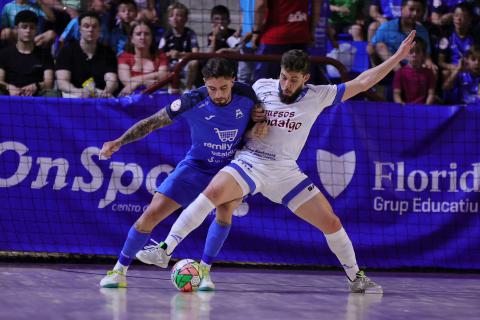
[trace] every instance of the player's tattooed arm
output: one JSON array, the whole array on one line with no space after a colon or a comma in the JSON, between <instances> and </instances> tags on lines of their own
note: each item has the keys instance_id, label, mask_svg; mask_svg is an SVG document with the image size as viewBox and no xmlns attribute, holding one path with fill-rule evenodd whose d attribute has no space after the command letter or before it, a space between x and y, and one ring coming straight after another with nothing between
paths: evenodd
<instances>
[{"instance_id":1,"label":"player's tattooed arm","mask_svg":"<svg viewBox=\"0 0 480 320\"><path fill-rule=\"evenodd\" d=\"M158 112L151 116L138 122L125 132L122 136L117 139L112 141L108 141L103 144L102 148L99 153L99 159L103 160L108 159L124 145L128 143L139 139L145 136L151 132L159 128L169 125L172 121L165 109L165 107Z\"/></svg>"},{"instance_id":2,"label":"player's tattooed arm","mask_svg":"<svg viewBox=\"0 0 480 320\"><path fill-rule=\"evenodd\" d=\"M153 131L168 125L172 123L172 121L167 113L166 108L162 108L162 109L153 115L138 122L130 128L119 138L121 145L124 145L131 142L139 139L147 135Z\"/></svg>"}]
</instances>

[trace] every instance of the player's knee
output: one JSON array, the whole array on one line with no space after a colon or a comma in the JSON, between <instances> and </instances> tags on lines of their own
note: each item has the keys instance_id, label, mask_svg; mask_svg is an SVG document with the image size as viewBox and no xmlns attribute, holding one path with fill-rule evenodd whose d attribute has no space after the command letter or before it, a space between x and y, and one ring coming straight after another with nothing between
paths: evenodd
<instances>
[{"instance_id":1,"label":"player's knee","mask_svg":"<svg viewBox=\"0 0 480 320\"><path fill-rule=\"evenodd\" d=\"M324 230L321 230L325 233L332 233L338 231L342 226L340 219L335 215L329 215L329 216L326 222L325 220L324 226Z\"/></svg>"},{"instance_id":2,"label":"player's knee","mask_svg":"<svg viewBox=\"0 0 480 320\"><path fill-rule=\"evenodd\" d=\"M208 186L206 190L202 193L216 206L223 205L224 203L223 199L224 195L224 191L223 189L216 186Z\"/></svg>"}]
</instances>

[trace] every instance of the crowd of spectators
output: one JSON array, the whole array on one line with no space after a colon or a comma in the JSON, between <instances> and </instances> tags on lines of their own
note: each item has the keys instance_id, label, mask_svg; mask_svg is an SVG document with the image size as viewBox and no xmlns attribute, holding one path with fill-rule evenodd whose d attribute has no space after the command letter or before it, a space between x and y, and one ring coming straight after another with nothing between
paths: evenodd
<instances>
[{"instance_id":1,"label":"crowd of spectators","mask_svg":"<svg viewBox=\"0 0 480 320\"><path fill-rule=\"evenodd\" d=\"M333 49L339 48L339 42L364 43L363 49L354 54L368 57L369 66L375 66L390 57L411 30L416 30L416 46L407 59L396 67L394 72L375 89L388 100L401 103L434 104L442 103L451 104L480 102L480 0L240 0L240 22L237 29L231 27L231 11L224 4L208 8L212 30L206 32L205 44L201 44L194 29L190 28L188 2L144 0L12 0L2 1L0 41L0 94L25 96L36 95L74 97L107 97L128 95L140 91L166 77L184 55L190 52L258 54L281 54L291 49L309 49L315 42L315 32L319 24L325 23L325 32ZM238 80L252 84L258 78L279 77L278 63L238 62ZM190 90L200 84L199 71L202 61L189 61L182 74L182 90Z\"/></svg>"}]
</instances>

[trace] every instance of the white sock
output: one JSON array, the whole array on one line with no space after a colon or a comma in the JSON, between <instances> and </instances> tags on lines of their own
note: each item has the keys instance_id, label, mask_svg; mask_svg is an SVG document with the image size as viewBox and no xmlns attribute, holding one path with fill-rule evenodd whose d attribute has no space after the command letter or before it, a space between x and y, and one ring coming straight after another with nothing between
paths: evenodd
<instances>
[{"instance_id":1,"label":"white sock","mask_svg":"<svg viewBox=\"0 0 480 320\"><path fill-rule=\"evenodd\" d=\"M130 266L126 266L122 265L118 260L113 269L113 270L118 271L123 274L126 275L127 271L129 267Z\"/></svg>"},{"instance_id":2,"label":"white sock","mask_svg":"<svg viewBox=\"0 0 480 320\"><path fill-rule=\"evenodd\" d=\"M200 265L200 266L204 268L205 270L210 271L212 265L210 264L205 263L203 260L201 260Z\"/></svg>"},{"instance_id":3,"label":"white sock","mask_svg":"<svg viewBox=\"0 0 480 320\"><path fill-rule=\"evenodd\" d=\"M167 245L167 254L170 255L176 247L188 234L199 226L204 221L207 216L215 207L213 203L202 193L185 209L184 209L173 225L165 241Z\"/></svg>"},{"instance_id":4,"label":"white sock","mask_svg":"<svg viewBox=\"0 0 480 320\"><path fill-rule=\"evenodd\" d=\"M346 273L348 278L352 281L356 278L356 274L359 270L356 260L355 253L351 242L348 236L343 227L335 233L329 234L325 234L326 239L329 247L331 251L335 254L342 265Z\"/></svg>"}]
</instances>

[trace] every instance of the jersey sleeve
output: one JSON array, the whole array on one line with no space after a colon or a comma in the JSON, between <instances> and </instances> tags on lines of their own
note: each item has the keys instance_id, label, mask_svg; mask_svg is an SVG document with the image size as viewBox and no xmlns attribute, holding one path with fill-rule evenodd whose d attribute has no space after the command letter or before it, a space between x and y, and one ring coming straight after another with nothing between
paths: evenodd
<instances>
[{"instance_id":1,"label":"jersey sleeve","mask_svg":"<svg viewBox=\"0 0 480 320\"><path fill-rule=\"evenodd\" d=\"M260 103L254 91L251 86L245 84L240 82L235 82L232 90L233 92L231 93L236 93L240 95L244 96L253 101L254 104Z\"/></svg>"},{"instance_id":2,"label":"jersey sleeve","mask_svg":"<svg viewBox=\"0 0 480 320\"><path fill-rule=\"evenodd\" d=\"M317 104L320 108L324 108L341 102L345 91L345 85L346 84L342 83L338 85L324 85L314 86L314 90L316 91L316 97L318 102Z\"/></svg>"},{"instance_id":3,"label":"jersey sleeve","mask_svg":"<svg viewBox=\"0 0 480 320\"><path fill-rule=\"evenodd\" d=\"M202 87L198 89L182 95L180 98L175 100L169 105L166 108L167 113L172 120L178 116L193 108L194 106L198 104L204 100L208 97L208 93L205 87Z\"/></svg>"}]
</instances>

